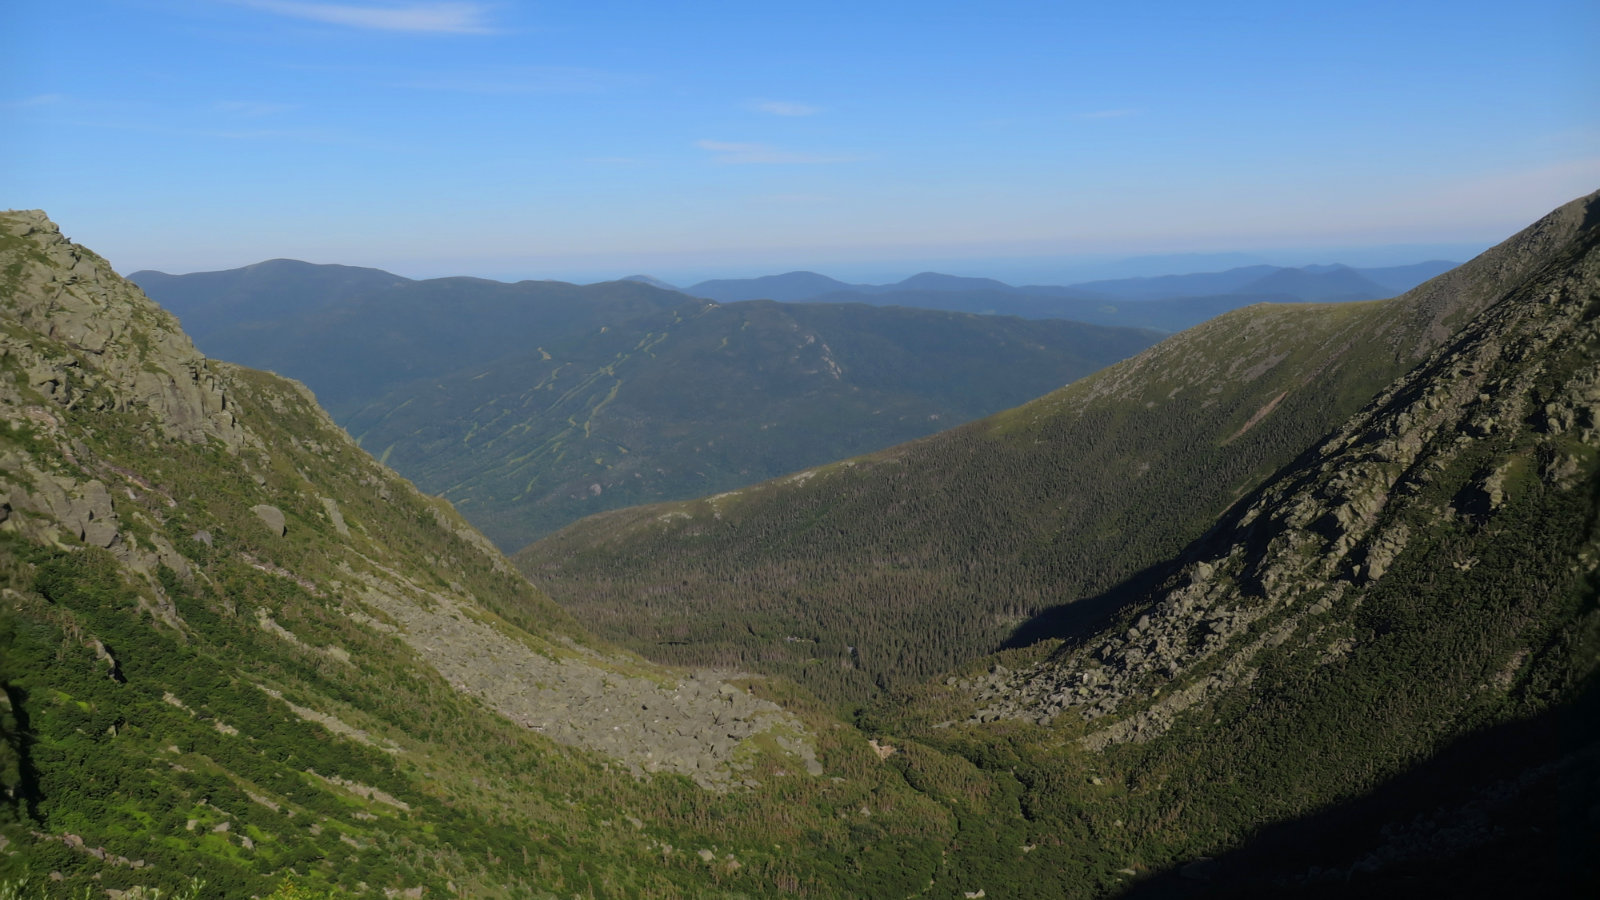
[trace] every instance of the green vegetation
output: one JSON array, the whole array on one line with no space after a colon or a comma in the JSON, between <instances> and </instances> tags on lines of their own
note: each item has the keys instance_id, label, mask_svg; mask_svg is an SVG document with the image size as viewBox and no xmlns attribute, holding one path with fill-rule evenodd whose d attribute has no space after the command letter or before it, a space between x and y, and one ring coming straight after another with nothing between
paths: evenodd
<instances>
[{"instance_id":1,"label":"green vegetation","mask_svg":"<svg viewBox=\"0 0 1600 900\"><path fill-rule=\"evenodd\" d=\"M140 887L170 895L204 877L206 896L265 896L292 878L295 891L348 896L423 888L431 895L668 897L760 892L781 883L815 896L848 895L864 859L895 841L920 847L920 870L876 875L892 894L926 882L950 834L947 816L881 767L858 733L826 721L815 704L781 692L831 778L795 773L786 753L758 740L744 754L752 786L717 794L673 774L640 778L598 753L556 743L496 713L475 695L450 682L367 601L367 583L435 599L476 598L471 614L550 652L643 671L670 684L681 676L597 646L448 509L371 462L293 385L263 373L206 363L198 376L219 385L243 432L211 419L216 436L196 442L170 437L144 400L126 400L116 367L134 338L115 333L98 355L21 330L36 302L24 287L0 298L8 322L0 435L0 588L4 593L0 680L7 703L0 724L2 880L55 896ZM145 308L106 273L89 298L111 299L95 321L115 329ZM41 393L27 373L83 371L84 393ZM879 801L888 804L870 829L855 829L835 813ZM115 529L102 548L79 537L84 515ZM280 535L254 511L267 502L287 523ZM172 357L147 357L139 370L179 368ZM94 482L110 486L109 510L92 499ZM71 492L52 502L51 484Z\"/></svg>"},{"instance_id":2,"label":"green vegetation","mask_svg":"<svg viewBox=\"0 0 1600 900\"><path fill-rule=\"evenodd\" d=\"M1554 226L1541 222L1481 258L1393 300L1333 305L1261 305L1229 313L1032 403L919 441L709 499L615 511L588 518L515 554L517 565L597 634L662 662L737 667L794 678L833 704L859 704L884 690L924 680L1005 645L1082 635L1163 575L1163 567L1232 504L1292 461L1482 310L1501 299L1548 261ZM1576 230L1569 210L1562 235Z\"/></svg>"},{"instance_id":3,"label":"green vegetation","mask_svg":"<svg viewBox=\"0 0 1600 900\"><path fill-rule=\"evenodd\" d=\"M1154 333L1078 324L851 305L750 303L722 306L700 303L615 323L577 339L485 364L441 379L410 383L346 417L344 424L359 441L426 490L446 497L500 546L511 550L594 511L722 491L933 432L1026 400L1136 352L1153 342Z\"/></svg>"},{"instance_id":4,"label":"green vegetation","mask_svg":"<svg viewBox=\"0 0 1600 900\"><path fill-rule=\"evenodd\" d=\"M792 591L844 546L793 538L845 530L820 486L883 490L883 507L837 505L883 521L928 513L931 491L967 498L923 544L878 541L879 567L910 580L956 547L967 570L1031 565L1039 600L1080 571L1048 550L1072 516L1110 500L1080 474L1053 475L1024 451L1069 438L1068 418L1097 425L1111 478L1164 477L1175 492L1202 475L1142 468L1143 440L1170 454L1183 443L1143 416L1162 405L1228 483L1190 502L1233 507L1191 541L1181 525L1150 533L1181 547L1118 558L1152 573L1112 629L967 660L944 678L890 681L846 723L806 685L851 697L850 677L711 681L714 709L744 691L788 716L736 746L737 781L710 791L683 774L648 774L623 756L539 733L589 696L525 722L505 711L496 684L540 695L551 672L601 697L624 698L624 679L683 685L682 674L607 646L518 574L444 502L420 494L355 447L302 390L274 376L201 360L158 311L36 218L0 217L9 283L0 297L0 893L12 896L208 896L741 897L1052 897L1229 889L1245 895L1514 891L1591 894L1600 880L1600 674L1600 419L1600 219L1578 204L1457 280L1450 296L1426 291L1401 304L1313 309L1321 323L1270 308L1249 310L1043 401L942 437L745 492L635 513L614 541L664 531L683 547L719 546L718 527L770 522L777 498L797 497L808 528L755 532L762 565L777 571L779 541L790 542ZM1316 432L1317 404L1359 403L1363 382L1339 368L1405 359L1420 347L1442 350L1344 423ZM1217 652L1139 676L1127 637L1171 627ZM1040 704L1080 671L1097 672L1103 715ZM1233 631L1168 604L1204 589L1212 611L1252 617ZM1203 515L1160 492L1144 494L1146 519ZM984 521L1010 522L1030 540L985 544ZM1310 433L1271 476L1253 474L1302 432ZM622 729L639 711L583 708ZM798 738L816 754L817 775L784 743ZM440 654L455 629L486 640ZM1122 728L1161 708L1171 713L1144 732ZM870 634L861 665L880 647L916 649ZM1190 706L1165 706L1205 682Z\"/></svg>"},{"instance_id":5,"label":"green vegetation","mask_svg":"<svg viewBox=\"0 0 1600 900\"><path fill-rule=\"evenodd\" d=\"M518 565L598 634L664 662L743 667L796 679L832 701L861 702L879 690L923 680L994 649L1024 625L1057 607L1100 595L1173 556L1230 505L1361 405L1407 364L1378 339L1395 317L1387 303L1328 306L1263 306L1235 312L1025 406L908 445L708 500L620 511L584 521L517 554Z\"/></svg>"}]
</instances>

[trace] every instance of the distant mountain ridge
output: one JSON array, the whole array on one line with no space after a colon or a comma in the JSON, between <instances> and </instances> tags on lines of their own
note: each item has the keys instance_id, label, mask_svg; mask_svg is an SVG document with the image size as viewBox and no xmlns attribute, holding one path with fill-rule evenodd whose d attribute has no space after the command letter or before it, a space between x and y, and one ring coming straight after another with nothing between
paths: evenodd
<instances>
[{"instance_id":1,"label":"distant mountain ridge","mask_svg":"<svg viewBox=\"0 0 1600 900\"><path fill-rule=\"evenodd\" d=\"M190 336L208 334L237 321L271 320L288 314L318 312L335 298L411 283L410 279L377 269L305 262L289 259L272 259L234 270L174 275L148 270L133 273L126 277L146 290L163 297L167 308L180 315Z\"/></svg>"},{"instance_id":2,"label":"distant mountain ridge","mask_svg":"<svg viewBox=\"0 0 1600 900\"><path fill-rule=\"evenodd\" d=\"M209 354L285 374L309 384L336 419L407 380L442 376L471 363L528 351L532 346L576 337L628 318L670 310L686 301L682 294L631 280L582 285L545 281L500 282L466 276L415 281L376 270L312 264L283 260L232 270L175 276L145 271L128 276L182 321L196 343Z\"/></svg>"},{"instance_id":3,"label":"distant mountain ridge","mask_svg":"<svg viewBox=\"0 0 1600 900\"><path fill-rule=\"evenodd\" d=\"M856 453L876 450L1002 409L1078 378L1147 347L1160 336L1154 332L1053 320L1039 321L895 307L762 301L727 304L690 300L672 311L637 317L434 378L404 383L346 416L343 423L363 446L432 492L446 497L498 544L510 551L595 511L728 490Z\"/></svg>"},{"instance_id":4,"label":"distant mountain ridge","mask_svg":"<svg viewBox=\"0 0 1600 900\"><path fill-rule=\"evenodd\" d=\"M135 272L153 298L179 316L203 351L299 379L369 449L429 491L444 495L508 551L592 512L730 489L854 453L871 451L1006 408L1137 352L1159 338L1156 332L1061 321L1035 322L932 310L849 304L712 303L633 279L585 285L535 281L508 283L460 277L413 281L375 270L278 260L236 270L180 276Z\"/></svg>"},{"instance_id":5,"label":"distant mountain ridge","mask_svg":"<svg viewBox=\"0 0 1600 900\"><path fill-rule=\"evenodd\" d=\"M1397 295L1457 265L1447 261L1431 261L1404 266L1358 269L1338 264L1295 268L1255 265L1216 272L1084 282L1075 284L1013 286L997 280L924 272L890 285L847 284L813 272L798 271L775 276L707 281L681 289L688 294L726 302L755 299L775 299L793 302L862 302L1036 318L1062 318L1094 323L1179 331L1226 311L1259 302L1331 302L1380 299Z\"/></svg>"},{"instance_id":6,"label":"distant mountain ridge","mask_svg":"<svg viewBox=\"0 0 1600 900\"><path fill-rule=\"evenodd\" d=\"M1436 260L1402 266L1357 268L1339 264L1288 267L1259 264L1221 271L1081 282L1064 285L1011 285L993 278L957 276L933 272L922 272L891 284L849 284L815 272L801 271L752 278L703 281L680 290L694 296L726 302L751 299L808 300L841 293L886 294L907 291L987 291L1033 295L1152 300L1234 293L1253 294L1269 292L1256 284L1274 275L1280 275L1285 287L1272 289L1280 292L1302 283L1324 293L1328 289L1318 282L1350 284L1351 289L1400 293L1459 264L1452 261Z\"/></svg>"}]
</instances>

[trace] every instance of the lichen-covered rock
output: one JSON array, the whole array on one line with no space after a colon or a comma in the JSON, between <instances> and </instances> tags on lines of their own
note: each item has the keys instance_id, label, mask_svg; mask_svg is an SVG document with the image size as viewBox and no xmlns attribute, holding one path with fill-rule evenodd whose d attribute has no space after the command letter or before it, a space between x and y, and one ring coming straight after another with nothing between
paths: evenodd
<instances>
[{"instance_id":1,"label":"lichen-covered rock","mask_svg":"<svg viewBox=\"0 0 1600 900\"><path fill-rule=\"evenodd\" d=\"M182 332L175 318L147 300L137 288L120 278L103 259L68 240L42 212L35 210L0 213L0 237L26 246L34 264L20 267L15 282L0 300L5 316L15 328L0 331L0 357L23 371L25 386L65 408L87 403L95 408L150 410L156 425L174 437L195 442L215 438L234 451L248 440L211 365ZM41 344L32 335L44 335L50 342ZM1 392L16 394L0 383Z\"/></svg>"},{"instance_id":2,"label":"lichen-covered rock","mask_svg":"<svg viewBox=\"0 0 1600 900\"><path fill-rule=\"evenodd\" d=\"M328 497L321 497L320 500L328 517L336 532L343 537L350 537L350 532L336 500Z\"/></svg>"},{"instance_id":3,"label":"lichen-covered rock","mask_svg":"<svg viewBox=\"0 0 1600 900\"><path fill-rule=\"evenodd\" d=\"M266 526L271 533L276 536L282 536L286 534L286 519L284 513L277 507L266 504L258 504L250 509Z\"/></svg>"}]
</instances>

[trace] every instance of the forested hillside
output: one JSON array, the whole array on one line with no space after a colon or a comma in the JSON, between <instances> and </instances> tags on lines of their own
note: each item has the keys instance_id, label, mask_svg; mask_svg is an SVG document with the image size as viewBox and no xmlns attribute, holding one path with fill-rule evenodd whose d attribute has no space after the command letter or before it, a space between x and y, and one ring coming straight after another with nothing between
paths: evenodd
<instances>
[{"instance_id":1,"label":"forested hillside","mask_svg":"<svg viewBox=\"0 0 1600 900\"><path fill-rule=\"evenodd\" d=\"M176 276L144 271L132 276L182 321L199 325L194 340L209 353L302 380L362 444L428 492L443 496L508 552L593 512L735 488L811 465L900 443L1023 402L1145 348L1159 337L1151 331L864 305L713 304L632 280L587 285L452 278L413 281L378 270L275 260L240 269Z\"/></svg>"},{"instance_id":2,"label":"forested hillside","mask_svg":"<svg viewBox=\"0 0 1600 900\"><path fill-rule=\"evenodd\" d=\"M478 362L531 351L539 345L577 337L631 317L668 311L687 301L683 294L628 280L583 286L549 281L499 282L481 278L455 277L415 281L375 269L275 260L239 269L174 276L156 272L136 272L130 278L182 322L202 351L215 357L285 375L307 384L337 420L405 382L446 375Z\"/></svg>"},{"instance_id":3,"label":"forested hillside","mask_svg":"<svg viewBox=\"0 0 1600 900\"><path fill-rule=\"evenodd\" d=\"M1070 780L1058 777L1045 759L1067 760L1046 735L1073 734L1110 777L1090 781L1113 809L1136 875L1167 860L1192 860L1138 890L1147 896L1591 896L1600 884L1600 478L1600 198L1590 197L1558 213L1573 233L1502 299L1449 338L1421 365L1239 505L1175 561L1173 576L1123 610L1116 625L1031 664L963 676L884 705L885 715L941 747L983 746L989 758L1018 755L1022 805L1074 819ZM995 723L926 728L939 720Z\"/></svg>"},{"instance_id":4,"label":"forested hillside","mask_svg":"<svg viewBox=\"0 0 1600 900\"><path fill-rule=\"evenodd\" d=\"M1226 510L1446 341L1457 327L1519 286L1577 233L1583 214L1565 208L1482 256L1394 300L1332 305L1263 305L1240 310L1169 339L1151 350L1022 407L921 441L698 501L619 511L587 519L516 554L519 566L597 632L661 661L742 666L792 677L835 702L858 702L887 687L914 683L1004 644L1081 632L1117 606Z\"/></svg>"},{"instance_id":5,"label":"forested hillside","mask_svg":"<svg viewBox=\"0 0 1600 900\"><path fill-rule=\"evenodd\" d=\"M430 492L444 496L499 545L511 551L593 512L726 490L932 433L1032 398L1127 357L1155 342L1156 333L1054 320L1041 322L900 308L758 302L723 305L698 301L661 313L612 323L578 338L544 345L441 378L408 383L350 414L343 423L362 445Z\"/></svg>"}]
</instances>

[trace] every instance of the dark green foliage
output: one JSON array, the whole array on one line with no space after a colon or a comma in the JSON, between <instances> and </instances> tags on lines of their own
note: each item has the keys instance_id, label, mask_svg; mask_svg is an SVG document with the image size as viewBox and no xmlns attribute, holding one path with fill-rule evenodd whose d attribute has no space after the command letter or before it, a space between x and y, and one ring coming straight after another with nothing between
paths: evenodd
<instances>
[{"instance_id":1,"label":"dark green foliage","mask_svg":"<svg viewBox=\"0 0 1600 900\"><path fill-rule=\"evenodd\" d=\"M509 551L592 512L725 490L916 437L1022 402L1141 350L1154 340L1153 333L1078 324L851 305L789 305L757 302L721 306L699 303L618 323L566 343L553 343L440 379L408 384L345 418L344 424L367 448L426 489L445 496L497 543Z\"/></svg>"},{"instance_id":2,"label":"dark green foliage","mask_svg":"<svg viewBox=\"0 0 1600 900\"><path fill-rule=\"evenodd\" d=\"M861 701L884 687L925 679L999 646L1021 625L1064 604L1096 597L1174 555L1229 505L1370 398L1404 363L1375 339L1393 325L1389 307L1370 305L1258 307L1224 317L1130 361L1018 409L886 452L699 503L621 511L584 521L517 554L518 564L598 633L662 661L747 667L795 678L832 701ZM1108 603L1068 607L1066 623L1049 630L1069 634L1094 624Z\"/></svg>"},{"instance_id":3,"label":"dark green foliage","mask_svg":"<svg viewBox=\"0 0 1600 900\"><path fill-rule=\"evenodd\" d=\"M1536 224L1478 259L1393 300L1332 305L1261 305L1229 313L1030 404L900 447L705 500L604 513L584 520L517 553L518 566L598 634L662 661L744 667L795 678L832 703L857 703L885 689L930 677L1002 646L1085 635L1163 576L1162 568L1240 498L1292 461L1476 315L1524 284L1579 227L1577 203Z\"/></svg>"}]
</instances>

